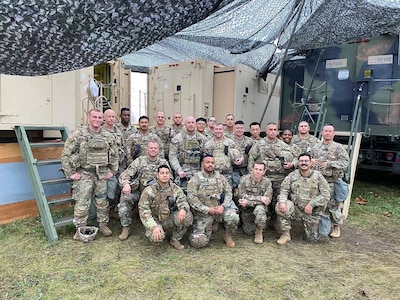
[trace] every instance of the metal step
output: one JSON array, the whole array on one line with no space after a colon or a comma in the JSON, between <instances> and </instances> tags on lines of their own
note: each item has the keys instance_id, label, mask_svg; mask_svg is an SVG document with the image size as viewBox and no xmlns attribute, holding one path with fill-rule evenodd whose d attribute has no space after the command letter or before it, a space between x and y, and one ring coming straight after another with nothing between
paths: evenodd
<instances>
[{"instance_id":1,"label":"metal step","mask_svg":"<svg viewBox=\"0 0 400 300\"><path fill-rule=\"evenodd\" d=\"M36 159L35 164L39 166L45 165L48 165L61 164L61 159L52 159L50 160L37 160Z\"/></svg>"},{"instance_id":2,"label":"metal step","mask_svg":"<svg viewBox=\"0 0 400 300\"><path fill-rule=\"evenodd\" d=\"M71 203L73 200L71 195L67 196L54 199L53 199L47 201L49 205L59 205L67 203Z\"/></svg>"},{"instance_id":3,"label":"metal step","mask_svg":"<svg viewBox=\"0 0 400 300\"><path fill-rule=\"evenodd\" d=\"M54 227L60 227L65 226L71 224L73 224L73 216L70 216L56 220L54 220Z\"/></svg>"},{"instance_id":4,"label":"metal step","mask_svg":"<svg viewBox=\"0 0 400 300\"><path fill-rule=\"evenodd\" d=\"M59 142L46 142L30 143L30 147L33 148L37 148L54 147L64 147L65 143L61 141Z\"/></svg>"},{"instance_id":5,"label":"metal step","mask_svg":"<svg viewBox=\"0 0 400 300\"><path fill-rule=\"evenodd\" d=\"M41 130L39 131L47 130L62 131L66 130L66 127L64 126L32 126L28 125L27 127L26 125L22 127L24 127L25 131L34 130Z\"/></svg>"},{"instance_id":6,"label":"metal step","mask_svg":"<svg viewBox=\"0 0 400 300\"><path fill-rule=\"evenodd\" d=\"M72 181L71 179L67 178L60 178L58 179L53 179L43 180L41 181L43 185L51 185L64 183L68 183Z\"/></svg>"}]
</instances>

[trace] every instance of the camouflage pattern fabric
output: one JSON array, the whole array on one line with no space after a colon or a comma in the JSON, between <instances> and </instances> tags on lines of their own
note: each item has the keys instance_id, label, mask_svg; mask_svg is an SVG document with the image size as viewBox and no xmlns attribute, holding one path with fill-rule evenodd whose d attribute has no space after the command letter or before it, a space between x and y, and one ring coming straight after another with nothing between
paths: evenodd
<instances>
[{"instance_id":1,"label":"camouflage pattern fabric","mask_svg":"<svg viewBox=\"0 0 400 300\"><path fill-rule=\"evenodd\" d=\"M169 127L166 126L162 128L159 128L155 126L154 126L149 129L149 131L152 133L156 135L161 139L162 143L162 149L164 153L164 157L168 160L170 142L174 134L173 130ZM161 151L161 147L160 145L160 149Z\"/></svg>"},{"instance_id":2,"label":"camouflage pattern fabric","mask_svg":"<svg viewBox=\"0 0 400 300\"><path fill-rule=\"evenodd\" d=\"M135 127L130 124L126 127L121 123L116 123L115 125L119 130L122 134L122 139L123 145L125 145L128 138L133 134L138 132L138 131Z\"/></svg>"},{"instance_id":3,"label":"camouflage pattern fabric","mask_svg":"<svg viewBox=\"0 0 400 300\"><path fill-rule=\"evenodd\" d=\"M226 138L224 138L222 142L217 142L213 139L207 141L204 148L204 152L208 154L213 155L215 159L215 170L224 175L230 185L232 186L232 180L231 175L233 171L233 162L238 158L242 157L240 151L235 148L235 144L233 140Z\"/></svg>"},{"instance_id":4,"label":"camouflage pattern fabric","mask_svg":"<svg viewBox=\"0 0 400 300\"><path fill-rule=\"evenodd\" d=\"M192 177L196 172L200 171L200 164L201 158L203 154L204 146L207 140L203 135L197 133L190 135L184 130L172 138L170 145L169 157L169 161L172 167L176 174L182 170L189 176L187 177Z\"/></svg>"},{"instance_id":5,"label":"camouflage pattern fabric","mask_svg":"<svg viewBox=\"0 0 400 300\"><path fill-rule=\"evenodd\" d=\"M147 151L148 143L154 141L158 142L159 146L159 156L164 158L164 153L163 148L164 148L162 140L156 135L149 131L144 134L138 131L130 135L126 142L125 149L126 147L126 152L128 165L135 159L140 156L147 156Z\"/></svg>"},{"instance_id":6,"label":"camouflage pattern fabric","mask_svg":"<svg viewBox=\"0 0 400 300\"><path fill-rule=\"evenodd\" d=\"M212 234L212 225L214 221L221 223L224 223L225 228L232 233L236 231L239 221L239 217L236 205L232 202L232 192L231 187L224 176L222 176L217 170L211 175L207 175L205 172L201 171L195 174L188 183L188 201L193 212L195 223L194 221L193 230L189 237L189 241L192 246L196 248L201 248L208 244ZM224 208L223 214L220 216L209 215L208 212L210 207L215 207L221 204ZM220 197L223 193L225 198ZM218 203L222 200L224 201L220 204Z\"/></svg>"},{"instance_id":7,"label":"camouflage pattern fabric","mask_svg":"<svg viewBox=\"0 0 400 300\"><path fill-rule=\"evenodd\" d=\"M177 134L182 132L183 130L184 132L184 127L182 124L178 126L173 126L171 127L172 135L173 137L177 135Z\"/></svg>"},{"instance_id":8,"label":"camouflage pattern fabric","mask_svg":"<svg viewBox=\"0 0 400 300\"><path fill-rule=\"evenodd\" d=\"M329 212L330 218L333 225L342 225L344 221L344 217L342 213L343 203L344 202L339 202L335 200L334 193L334 182L329 182L330 192L330 199L327 205L327 212Z\"/></svg>"},{"instance_id":9,"label":"camouflage pattern fabric","mask_svg":"<svg viewBox=\"0 0 400 300\"><path fill-rule=\"evenodd\" d=\"M170 235L172 240L181 240L188 228L193 222L193 216L183 190L171 181L170 182L167 188L163 188L158 182L151 186L146 187L143 191L139 201L139 215L142 223L146 230L146 237L152 242L157 242L152 239L152 232L155 227L162 227L165 235ZM177 214L181 209L185 210L186 216L182 223L178 223ZM173 202L173 208L171 208L171 204L167 199L172 196Z\"/></svg>"},{"instance_id":10,"label":"camouflage pattern fabric","mask_svg":"<svg viewBox=\"0 0 400 300\"><path fill-rule=\"evenodd\" d=\"M310 153L312 148L318 143L321 141L316 137L312 135L308 134L309 135L305 138L302 138L298 135L294 135L292 139L291 144L295 144L296 145L300 148L300 153L298 154L305 153Z\"/></svg>"},{"instance_id":11,"label":"camouflage pattern fabric","mask_svg":"<svg viewBox=\"0 0 400 300\"><path fill-rule=\"evenodd\" d=\"M227 131L225 127L224 132L224 136L225 138L233 140L234 138L234 131L230 132Z\"/></svg>"},{"instance_id":12,"label":"camouflage pattern fabric","mask_svg":"<svg viewBox=\"0 0 400 300\"><path fill-rule=\"evenodd\" d=\"M239 172L241 176L247 174L248 156L250 150L254 143L254 141L250 138L246 136L242 136L241 140L240 138L239 140L235 135L233 139L233 140L235 144L235 148L240 151L244 159L242 164L239 166L234 165L233 167L235 171Z\"/></svg>"},{"instance_id":13,"label":"camouflage pattern fabric","mask_svg":"<svg viewBox=\"0 0 400 300\"><path fill-rule=\"evenodd\" d=\"M281 231L287 231L291 229L291 220L296 218L302 220L305 231L305 239L311 241L315 241L318 237L318 229L319 219L318 214L325 215L325 210L330 198L330 189L328 183L321 173L317 171L311 170L311 173L308 177L302 176L299 170L296 170L286 176L281 185L279 198L276 207L277 221ZM279 211L278 206L281 201L287 204L287 213L283 214ZM304 209L308 204L313 207L313 214L309 215L305 214Z\"/></svg>"},{"instance_id":14,"label":"camouflage pattern fabric","mask_svg":"<svg viewBox=\"0 0 400 300\"><path fill-rule=\"evenodd\" d=\"M254 235L256 227L261 229L265 229L267 222L271 217L270 212L268 206L261 202L261 196L269 197L269 199L272 199L272 193L273 193L271 181L265 177L262 178L261 182L258 183L254 181L251 174L247 174L240 179L238 190L238 199L245 199L248 201L248 205L246 207L238 206L239 207L242 224L242 228L245 233L249 235Z\"/></svg>"}]
</instances>

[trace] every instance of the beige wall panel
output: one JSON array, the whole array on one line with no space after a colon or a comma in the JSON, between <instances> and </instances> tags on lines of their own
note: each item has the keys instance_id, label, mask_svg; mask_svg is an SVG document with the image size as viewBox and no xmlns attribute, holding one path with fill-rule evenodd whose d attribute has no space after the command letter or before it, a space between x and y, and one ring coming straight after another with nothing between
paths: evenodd
<instances>
[{"instance_id":1,"label":"beige wall panel","mask_svg":"<svg viewBox=\"0 0 400 300\"><path fill-rule=\"evenodd\" d=\"M218 122L224 123L225 117L227 114L232 113L234 114L235 84L235 72L234 68L215 68L214 77L214 115Z\"/></svg>"}]
</instances>

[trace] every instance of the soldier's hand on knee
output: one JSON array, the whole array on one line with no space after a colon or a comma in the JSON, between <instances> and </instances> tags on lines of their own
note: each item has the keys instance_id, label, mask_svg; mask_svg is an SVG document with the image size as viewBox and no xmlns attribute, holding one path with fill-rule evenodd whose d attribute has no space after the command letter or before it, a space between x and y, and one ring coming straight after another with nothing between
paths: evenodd
<instances>
[{"instance_id":1,"label":"soldier's hand on knee","mask_svg":"<svg viewBox=\"0 0 400 300\"><path fill-rule=\"evenodd\" d=\"M307 204L304 209L304 212L309 215L313 212L312 211L313 207L309 204Z\"/></svg>"},{"instance_id":2,"label":"soldier's hand on knee","mask_svg":"<svg viewBox=\"0 0 400 300\"><path fill-rule=\"evenodd\" d=\"M122 192L125 194L130 194L131 192L131 188L129 184L125 184L123 187Z\"/></svg>"},{"instance_id":3,"label":"soldier's hand on knee","mask_svg":"<svg viewBox=\"0 0 400 300\"><path fill-rule=\"evenodd\" d=\"M260 200L263 204L268 205L269 205L271 201L269 197L265 196L261 196L261 199Z\"/></svg>"},{"instance_id":4,"label":"soldier's hand on knee","mask_svg":"<svg viewBox=\"0 0 400 300\"><path fill-rule=\"evenodd\" d=\"M214 207L210 207L208 213L210 215L215 215L216 213L216 208Z\"/></svg>"},{"instance_id":5,"label":"soldier's hand on knee","mask_svg":"<svg viewBox=\"0 0 400 300\"><path fill-rule=\"evenodd\" d=\"M160 241L162 238L162 228L158 226L157 226L153 229L152 233L152 237L154 241Z\"/></svg>"},{"instance_id":6,"label":"soldier's hand on knee","mask_svg":"<svg viewBox=\"0 0 400 300\"><path fill-rule=\"evenodd\" d=\"M245 199L240 199L238 200L239 204L243 207L246 207L248 205L248 201Z\"/></svg>"},{"instance_id":7,"label":"soldier's hand on knee","mask_svg":"<svg viewBox=\"0 0 400 300\"><path fill-rule=\"evenodd\" d=\"M224 210L224 207L221 205L220 205L216 207L216 214L218 215L222 215Z\"/></svg>"},{"instance_id":8,"label":"soldier's hand on knee","mask_svg":"<svg viewBox=\"0 0 400 300\"><path fill-rule=\"evenodd\" d=\"M180 224L181 223L182 223L186 216L186 211L183 209L181 209L177 214L177 218Z\"/></svg>"}]
</instances>

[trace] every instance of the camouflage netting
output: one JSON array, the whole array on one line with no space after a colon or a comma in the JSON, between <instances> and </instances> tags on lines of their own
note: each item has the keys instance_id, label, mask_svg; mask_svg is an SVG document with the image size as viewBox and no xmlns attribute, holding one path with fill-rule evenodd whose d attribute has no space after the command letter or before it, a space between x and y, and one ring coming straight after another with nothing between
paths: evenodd
<instances>
[{"instance_id":1,"label":"camouflage netting","mask_svg":"<svg viewBox=\"0 0 400 300\"><path fill-rule=\"evenodd\" d=\"M0 73L23 75L42 75L72 70L89 66L122 56L127 66L135 70L145 70L148 66L192 59L205 59L228 66L243 63L263 73L273 69L278 63L291 37L290 49L292 54L307 49L321 47L388 33L400 33L400 0L251 0L152 0L118 1L94 0L85 1L61 0L35 0L19 1L1 0L0 5Z\"/></svg>"}]
</instances>

